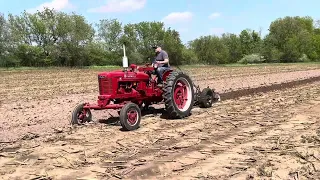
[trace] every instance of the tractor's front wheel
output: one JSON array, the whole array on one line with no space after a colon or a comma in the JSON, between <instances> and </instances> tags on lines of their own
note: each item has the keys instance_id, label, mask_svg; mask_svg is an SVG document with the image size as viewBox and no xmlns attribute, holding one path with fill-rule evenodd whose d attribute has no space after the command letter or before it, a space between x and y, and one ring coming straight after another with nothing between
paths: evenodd
<instances>
[{"instance_id":1,"label":"tractor's front wheel","mask_svg":"<svg viewBox=\"0 0 320 180\"><path fill-rule=\"evenodd\" d=\"M119 116L121 125L124 130L131 131L139 128L141 120L141 110L137 104L133 103L130 102L130 103L125 104L120 111L120 115Z\"/></svg>"},{"instance_id":2,"label":"tractor's front wheel","mask_svg":"<svg viewBox=\"0 0 320 180\"><path fill-rule=\"evenodd\" d=\"M86 123L84 122L88 122L92 121L92 115L90 109L84 109L84 104L80 104L78 105L77 105L73 111L72 115L71 124L74 125L80 125Z\"/></svg>"},{"instance_id":3,"label":"tractor's front wheel","mask_svg":"<svg viewBox=\"0 0 320 180\"><path fill-rule=\"evenodd\" d=\"M163 88L164 92L163 96L166 110L169 116L169 118L183 118L189 116L194 104L194 90L192 85L193 85L192 81L189 76L182 72L180 72L172 71L168 76L165 83L165 87Z\"/></svg>"}]
</instances>

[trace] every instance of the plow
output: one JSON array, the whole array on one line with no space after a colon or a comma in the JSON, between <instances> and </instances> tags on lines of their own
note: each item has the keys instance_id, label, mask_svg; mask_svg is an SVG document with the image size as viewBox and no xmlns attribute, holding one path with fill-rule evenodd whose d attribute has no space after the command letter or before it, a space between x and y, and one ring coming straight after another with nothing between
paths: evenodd
<instances>
[{"instance_id":1,"label":"plow","mask_svg":"<svg viewBox=\"0 0 320 180\"><path fill-rule=\"evenodd\" d=\"M129 131L135 130L140 127L141 118L143 110L147 109L150 105L162 103L165 105L164 109L170 119L182 119L189 116L192 110L195 106L202 108L211 108L213 103L220 100L220 97L214 88L207 87L201 90L185 72L171 68L166 70L162 75L162 81L161 87L158 82L158 78L155 73L158 66L156 63L148 63L142 66L138 66L135 64L131 64L128 67L128 59L126 56L125 45L123 45L124 56L123 57L123 69L119 70L98 73L99 95L96 103L85 102L76 106L72 113L71 125L80 125L92 121L92 114L91 110L105 110L112 109L118 111L120 123L123 129Z\"/></svg>"}]
</instances>

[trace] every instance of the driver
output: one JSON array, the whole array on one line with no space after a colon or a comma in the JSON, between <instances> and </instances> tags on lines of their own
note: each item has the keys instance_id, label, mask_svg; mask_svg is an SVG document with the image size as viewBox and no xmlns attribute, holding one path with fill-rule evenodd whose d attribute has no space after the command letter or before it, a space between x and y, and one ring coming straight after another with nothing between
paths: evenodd
<instances>
[{"instance_id":1,"label":"driver","mask_svg":"<svg viewBox=\"0 0 320 180\"><path fill-rule=\"evenodd\" d=\"M162 81L162 76L165 71L165 70L170 69L169 58L167 52L163 50L162 49L160 45L157 45L152 47L155 49L156 54L155 58L153 62L153 64L157 63L158 67L156 70L156 73L158 78L158 82L159 86L161 84L163 80Z\"/></svg>"}]
</instances>

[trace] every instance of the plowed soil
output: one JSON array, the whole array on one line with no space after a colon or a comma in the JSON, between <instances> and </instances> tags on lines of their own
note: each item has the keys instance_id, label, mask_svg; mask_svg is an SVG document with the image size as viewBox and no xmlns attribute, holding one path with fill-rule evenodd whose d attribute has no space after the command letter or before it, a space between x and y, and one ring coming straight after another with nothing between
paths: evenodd
<instances>
[{"instance_id":1,"label":"plowed soil","mask_svg":"<svg viewBox=\"0 0 320 180\"><path fill-rule=\"evenodd\" d=\"M116 117L111 119L108 111L93 111L94 123L81 127L73 128L69 127L71 112L78 103L86 101L92 102L96 101L97 91L96 72L92 70L72 70L65 72L56 70L23 71L1 72L1 105L0 160L0 179L29 179L33 178L54 179L206 179L293 179L320 179L320 153L320 82L315 82L284 90L264 93L219 102L209 109L194 108L192 116L182 120L166 120L161 118L157 108L143 117L140 130L128 132L121 132L116 112L109 112ZM220 92L229 92L238 88L249 88L320 76L319 66L273 66L244 68L212 68L211 70L187 69L195 81L202 89L208 85L215 88ZM202 79L208 74L217 78Z\"/></svg>"}]
</instances>

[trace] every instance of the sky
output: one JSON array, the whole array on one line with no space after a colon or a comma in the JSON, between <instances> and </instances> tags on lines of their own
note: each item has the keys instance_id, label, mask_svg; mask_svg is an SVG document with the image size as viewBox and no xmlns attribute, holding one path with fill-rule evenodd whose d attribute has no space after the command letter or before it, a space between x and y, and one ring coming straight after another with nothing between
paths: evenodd
<instances>
[{"instance_id":1,"label":"sky","mask_svg":"<svg viewBox=\"0 0 320 180\"><path fill-rule=\"evenodd\" d=\"M43 7L47 7L66 12L75 12L85 16L89 23L97 23L101 19L117 18L124 24L145 21L160 21L164 22L166 27L170 27L180 32L181 38L184 43L194 39L203 35L220 35L223 33L235 33L239 34L242 30L247 28L258 31L261 31L263 36L267 33L270 23L278 18L289 16L310 16L316 20L320 18L320 12L318 8L320 4L320 0L281 0L277 1L273 0L171 0L79 0L0 0L0 12L6 15L9 13L15 14L19 14L25 10L29 12L33 12L43 9Z\"/></svg>"}]
</instances>

